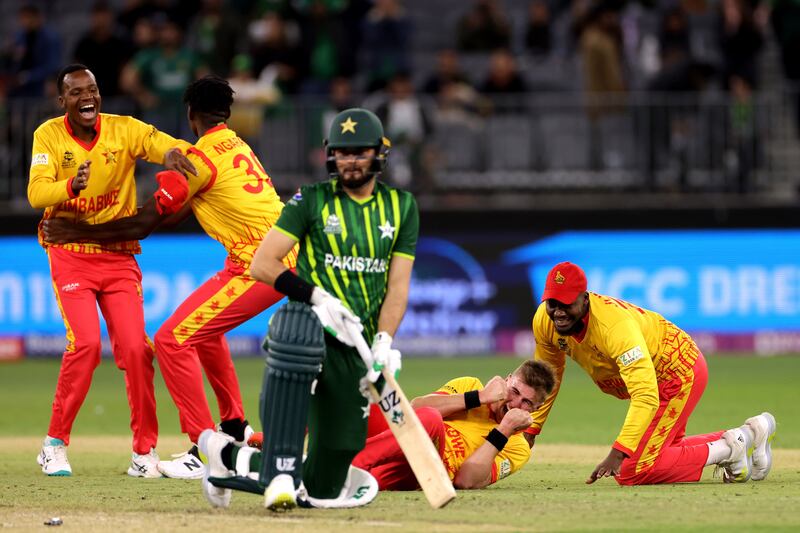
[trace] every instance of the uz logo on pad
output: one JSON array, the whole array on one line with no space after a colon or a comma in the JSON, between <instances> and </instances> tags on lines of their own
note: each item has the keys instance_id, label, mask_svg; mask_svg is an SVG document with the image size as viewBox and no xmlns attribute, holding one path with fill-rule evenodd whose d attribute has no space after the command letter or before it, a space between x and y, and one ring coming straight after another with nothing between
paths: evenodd
<instances>
[{"instance_id":1,"label":"uz logo on pad","mask_svg":"<svg viewBox=\"0 0 800 533\"><path fill-rule=\"evenodd\" d=\"M295 457L276 457L276 470L283 472L293 472L295 469Z\"/></svg>"}]
</instances>

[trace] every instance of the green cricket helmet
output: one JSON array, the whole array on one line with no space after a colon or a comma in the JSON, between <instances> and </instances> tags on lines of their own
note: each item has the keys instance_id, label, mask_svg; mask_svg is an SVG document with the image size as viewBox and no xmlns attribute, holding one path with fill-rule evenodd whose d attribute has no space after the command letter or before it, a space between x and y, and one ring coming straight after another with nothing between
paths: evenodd
<instances>
[{"instance_id":1,"label":"green cricket helmet","mask_svg":"<svg viewBox=\"0 0 800 533\"><path fill-rule=\"evenodd\" d=\"M331 124L329 135L325 142L327 160L326 165L329 174L333 177L338 175L336 164L333 154L333 149L364 148L375 148L376 154L371 169L374 175L384 170L391 145L390 141L384 136L384 130L380 119L371 111L361 108L351 108L341 112L335 116Z\"/></svg>"}]
</instances>

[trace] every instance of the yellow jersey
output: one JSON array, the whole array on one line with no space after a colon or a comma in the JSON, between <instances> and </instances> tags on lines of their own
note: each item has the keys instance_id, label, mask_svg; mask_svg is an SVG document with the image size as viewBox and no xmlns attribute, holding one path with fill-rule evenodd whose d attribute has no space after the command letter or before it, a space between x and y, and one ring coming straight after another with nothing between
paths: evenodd
<instances>
[{"instance_id":1,"label":"yellow jersey","mask_svg":"<svg viewBox=\"0 0 800 533\"><path fill-rule=\"evenodd\" d=\"M257 248L270 228L278 218L284 206L273 186L270 178L248 144L223 123L206 132L186 154L199 172L196 176L189 175L190 203L196 218L208 235L222 244L228 252L231 261L248 269ZM294 268L296 260L296 247L283 261L288 267Z\"/></svg>"},{"instance_id":2,"label":"yellow jersey","mask_svg":"<svg viewBox=\"0 0 800 533\"><path fill-rule=\"evenodd\" d=\"M622 428L613 446L629 455L633 454L659 406L659 384L689 374L700 352L690 336L657 313L618 299L589 292L589 312L584 319L585 327L578 336L562 336L557 332L542 303L538 308L533 319L533 331L536 343L534 358L551 364L557 376L556 388L541 407L533 413L530 433L537 434L543 425L560 388L567 355L580 365L603 392L631 402Z\"/></svg>"},{"instance_id":3,"label":"yellow jersey","mask_svg":"<svg viewBox=\"0 0 800 533\"><path fill-rule=\"evenodd\" d=\"M444 420L445 443L443 461L451 479L453 479L465 460L483 444L486 436L497 424L491 416L487 405L482 406L448 416ZM530 459L530 447L522 434L518 433L511 436L503 449L496 456L492 467L491 484L521 469ZM462 377L451 380L435 392L439 394L462 394L469 391L482 389L483 385L479 379L474 377Z\"/></svg>"},{"instance_id":4,"label":"yellow jersey","mask_svg":"<svg viewBox=\"0 0 800 533\"><path fill-rule=\"evenodd\" d=\"M45 208L43 220L58 217L89 224L98 224L133 215L137 210L136 185L134 175L136 159L143 159L155 163L163 163L165 152L174 147L189 147L188 143L176 139L132 117L100 113L95 124L96 134L92 142L86 143L75 137L66 115L48 120L38 127L34 133L28 192L28 199L33 208ZM99 243L70 243L57 245L44 242L40 226L39 241L43 246L57 246L72 251L86 253L120 252L127 253L140 253L139 241L130 241ZM71 185L78 168L86 160L91 160L90 175L87 188L74 195Z\"/></svg>"}]
</instances>

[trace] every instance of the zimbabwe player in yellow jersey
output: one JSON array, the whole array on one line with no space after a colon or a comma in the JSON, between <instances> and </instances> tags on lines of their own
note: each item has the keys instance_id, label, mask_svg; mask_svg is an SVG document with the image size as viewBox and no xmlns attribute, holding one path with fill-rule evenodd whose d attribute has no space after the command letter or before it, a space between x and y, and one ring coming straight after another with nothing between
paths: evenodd
<instances>
[{"instance_id":1,"label":"zimbabwe player in yellow jersey","mask_svg":"<svg viewBox=\"0 0 800 533\"><path fill-rule=\"evenodd\" d=\"M138 477L159 475L155 467L158 460L154 450L158 433L153 386L153 351L145 333L140 270L134 256L141 250L136 238L120 238L100 243L82 243L70 238L57 244L45 242L40 224L39 239L47 252L57 301L66 327L67 345L62 361L54 397L50 425L38 461L44 473L51 476L69 476L72 472L66 452L73 423L90 387L93 373L100 361L101 341L98 305L106 321L116 364L124 372L131 415L133 458L128 474ZM180 147L189 145L131 117L100 113L101 96L93 74L84 65L74 64L63 68L57 78L58 102L66 115L45 121L34 133L28 197L33 208L44 208L43 224L50 220L80 222L90 228L94 225L128 216L136 212L136 187L134 172L136 160L143 159L183 171L195 169L180 152Z\"/></svg>"},{"instance_id":2,"label":"zimbabwe player in yellow jersey","mask_svg":"<svg viewBox=\"0 0 800 533\"><path fill-rule=\"evenodd\" d=\"M532 416L531 443L542 427L558 393L567 355L580 365L603 392L631 402L623 425L608 455L590 474L587 483L592 483L601 477L614 476L618 483L625 485L655 484L699 481L704 466L717 465L723 468L723 479L727 482L740 482L765 479L771 467L771 442L776 430L775 418L768 412L748 419L741 427L694 436L685 436L687 421L701 397L707 382L707 367L703 356L690 336L659 314L612 297L588 292L585 274L577 265L566 262L555 265L548 274L540 305L533 319L533 331L536 343L535 360L547 361L555 368L559 383L551 396Z\"/></svg>"},{"instance_id":3,"label":"zimbabwe player in yellow jersey","mask_svg":"<svg viewBox=\"0 0 800 533\"><path fill-rule=\"evenodd\" d=\"M163 324L155 335L156 355L167 387L178 409L182 429L194 444L202 430L216 427L204 391L202 372L204 371L216 395L219 406L222 430L241 442L246 441L250 430L245 419L238 381L224 333L264 311L284 296L250 277L249 268L255 250L281 212L283 205L253 150L226 125L233 99L233 92L226 80L209 75L187 86L184 97L192 130L200 139L187 152L197 171L188 175L189 202L178 216L188 214L189 207L208 235L221 243L229 251L224 268L192 293ZM141 208L135 216L91 228L50 224L46 229L47 237L55 239L73 238L78 231L84 239L102 240L146 236L166 218L152 200ZM172 461L161 461L157 467L165 476L180 478L200 478L206 469L193 450ZM180 184L163 182L162 190L167 197L175 196L172 187ZM284 261L287 267L294 268L296 254L292 250Z\"/></svg>"},{"instance_id":4,"label":"zimbabwe player in yellow jersey","mask_svg":"<svg viewBox=\"0 0 800 533\"><path fill-rule=\"evenodd\" d=\"M496 375L484 386L477 377L464 377L453 379L431 394L413 399L411 403L424 427L437 447L455 487L461 489L483 488L521 469L530 459L530 449L521 431L530 426L530 413L540 406L554 388L555 378L551 366L539 361L526 361L505 378ZM381 490L419 490L418 482L397 442L377 406L373 404L369 420L368 437L365 447L353 460L353 465L369 472L375 477Z\"/></svg>"}]
</instances>

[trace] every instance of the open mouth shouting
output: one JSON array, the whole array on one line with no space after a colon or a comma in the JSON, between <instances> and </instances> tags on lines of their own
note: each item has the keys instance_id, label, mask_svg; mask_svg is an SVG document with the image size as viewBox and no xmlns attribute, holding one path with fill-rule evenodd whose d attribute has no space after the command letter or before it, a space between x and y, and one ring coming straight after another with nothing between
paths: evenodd
<instances>
[{"instance_id":1,"label":"open mouth shouting","mask_svg":"<svg viewBox=\"0 0 800 533\"><path fill-rule=\"evenodd\" d=\"M86 121L93 121L97 116L97 109L94 103L90 104L86 104L79 106L78 111L81 118Z\"/></svg>"}]
</instances>

